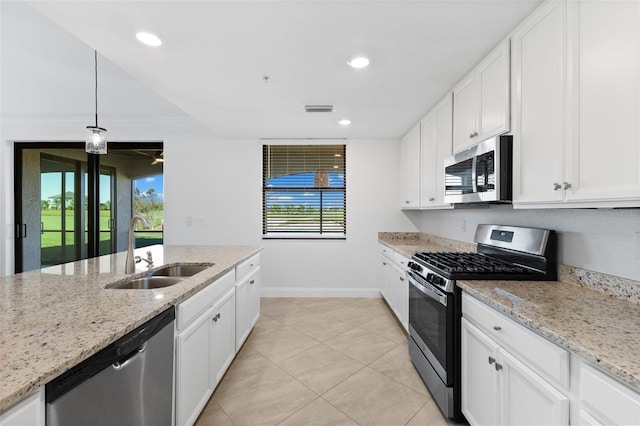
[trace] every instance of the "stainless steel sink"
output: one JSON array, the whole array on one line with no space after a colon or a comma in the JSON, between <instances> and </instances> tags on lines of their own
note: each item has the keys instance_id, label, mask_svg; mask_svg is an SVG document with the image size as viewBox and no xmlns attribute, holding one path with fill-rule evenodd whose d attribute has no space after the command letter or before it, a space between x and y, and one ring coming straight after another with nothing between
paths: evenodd
<instances>
[{"instance_id":1,"label":"stainless steel sink","mask_svg":"<svg viewBox=\"0 0 640 426\"><path fill-rule=\"evenodd\" d=\"M158 269L149 271L146 275L153 277L189 277L194 275L212 266L213 266L213 263L208 264L179 264L171 266L162 267Z\"/></svg>"},{"instance_id":2,"label":"stainless steel sink","mask_svg":"<svg viewBox=\"0 0 640 426\"><path fill-rule=\"evenodd\" d=\"M107 286L108 289L153 289L171 286L180 282L183 279L179 277L161 276L148 276L133 279Z\"/></svg>"}]
</instances>

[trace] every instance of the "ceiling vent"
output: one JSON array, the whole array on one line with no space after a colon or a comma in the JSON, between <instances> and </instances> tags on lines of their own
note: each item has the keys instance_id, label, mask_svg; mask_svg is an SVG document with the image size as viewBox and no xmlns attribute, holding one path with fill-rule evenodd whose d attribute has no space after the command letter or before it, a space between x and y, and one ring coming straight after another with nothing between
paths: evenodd
<instances>
[{"instance_id":1,"label":"ceiling vent","mask_svg":"<svg viewBox=\"0 0 640 426\"><path fill-rule=\"evenodd\" d=\"M305 111L309 113L322 112L333 112L333 105L305 105Z\"/></svg>"}]
</instances>

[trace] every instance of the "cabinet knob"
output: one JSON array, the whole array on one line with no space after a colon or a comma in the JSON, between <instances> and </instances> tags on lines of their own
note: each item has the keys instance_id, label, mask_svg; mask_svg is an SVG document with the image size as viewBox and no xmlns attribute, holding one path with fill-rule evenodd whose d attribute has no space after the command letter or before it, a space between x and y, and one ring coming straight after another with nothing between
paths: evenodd
<instances>
[{"instance_id":1,"label":"cabinet knob","mask_svg":"<svg viewBox=\"0 0 640 426\"><path fill-rule=\"evenodd\" d=\"M409 200L405 200L405 201L406 204L410 204L410 201Z\"/></svg>"},{"instance_id":2,"label":"cabinet knob","mask_svg":"<svg viewBox=\"0 0 640 426\"><path fill-rule=\"evenodd\" d=\"M217 322L218 319L217 316L214 316L212 319L213 322Z\"/></svg>"},{"instance_id":3,"label":"cabinet knob","mask_svg":"<svg viewBox=\"0 0 640 426\"><path fill-rule=\"evenodd\" d=\"M429 200L431 202L435 201L435 198L434 197L430 197Z\"/></svg>"},{"instance_id":4,"label":"cabinet knob","mask_svg":"<svg viewBox=\"0 0 640 426\"><path fill-rule=\"evenodd\" d=\"M571 184L565 181L564 183L563 181L563 187L562 185L563 190L567 190L567 189L571 188Z\"/></svg>"},{"instance_id":5,"label":"cabinet knob","mask_svg":"<svg viewBox=\"0 0 640 426\"><path fill-rule=\"evenodd\" d=\"M560 189L561 187L561 185L556 182L554 182L553 185L553 190L556 191Z\"/></svg>"},{"instance_id":6,"label":"cabinet knob","mask_svg":"<svg viewBox=\"0 0 640 426\"><path fill-rule=\"evenodd\" d=\"M248 283L252 285L255 283L255 280L252 280Z\"/></svg>"},{"instance_id":7,"label":"cabinet knob","mask_svg":"<svg viewBox=\"0 0 640 426\"><path fill-rule=\"evenodd\" d=\"M400 281L404 281L405 279L403 277L399 277Z\"/></svg>"},{"instance_id":8,"label":"cabinet knob","mask_svg":"<svg viewBox=\"0 0 640 426\"><path fill-rule=\"evenodd\" d=\"M500 331L502 328L501 327L496 325L497 326L493 326L493 329L497 331Z\"/></svg>"},{"instance_id":9,"label":"cabinet knob","mask_svg":"<svg viewBox=\"0 0 640 426\"><path fill-rule=\"evenodd\" d=\"M219 319L221 318L221 314L219 312L217 315L218 320Z\"/></svg>"},{"instance_id":10,"label":"cabinet knob","mask_svg":"<svg viewBox=\"0 0 640 426\"><path fill-rule=\"evenodd\" d=\"M382 263L385 267L387 264L386 262L382 262Z\"/></svg>"},{"instance_id":11,"label":"cabinet knob","mask_svg":"<svg viewBox=\"0 0 640 426\"><path fill-rule=\"evenodd\" d=\"M490 365L496 362L495 358L492 357L488 357L488 361Z\"/></svg>"},{"instance_id":12,"label":"cabinet knob","mask_svg":"<svg viewBox=\"0 0 640 426\"><path fill-rule=\"evenodd\" d=\"M499 363L495 363L495 370L497 371L499 371L504 368L503 367L500 363L499 365Z\"/></svg>"}]
</instances>

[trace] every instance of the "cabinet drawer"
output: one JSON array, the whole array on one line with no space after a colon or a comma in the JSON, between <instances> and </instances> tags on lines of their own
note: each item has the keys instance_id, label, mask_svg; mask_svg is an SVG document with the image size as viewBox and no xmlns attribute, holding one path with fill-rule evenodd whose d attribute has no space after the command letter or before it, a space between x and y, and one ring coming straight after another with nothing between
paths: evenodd
<instances>
[{"instance_id":1,"label":"cabinet drawer","mask_svg":"<svg viewBox=\"0 0 640 426\"><path fill-rule=\"evenodd\" d=\"M388 246L383 244L379 244L379 250L380 254L390 259L393 259L394 254L394 250L392 249Z\"/></svg>"},{"instance_id":2,"label":"cabinet drawer","mask_svg":"<svg viewBox=\"0 0 640 426\"><path fill-rule=\"evenodd\" d=\"M177 306L176 313L176 326L178 330L182 330L194 319L208 308L229 288L234 286L235 282L235 270L231 270Z\"/></svg>"},{"instance_id":3,"label":"cabinet drawer","mask_svg":"<svg viewBox=\"0 0 640 426\"><path fill-rule=\"evenodd\" d=\"M557 387L565 390L569 390L569 352L507 317L467 294L463 294L462 303L463 316L484 331L502 346L518 356L528 366Z\"/></svg>"},{"instance_id":4,"label":"cabinet drawer","mask_svg":"<svg viewBox=\"0 0 640 426\"><path fill-rule=\"evenodd\" d=\"M579 388L580 408L589 414L599 422L603 424L619 425L640 424L640 395L621 383L586 363L580 362L580 384Z\"/></svg>"},{"instance_id":5,"label":"cabinet drawer","mask_svg":"<svg viewBox=\"0 0 640 426\"><path fill-rule=\"evenodd\" d=\"M260 266L260 256L261 255L257 254L240 263L236 267L236 275L238 279L240 279L253 270L259 266Z\"/></svg>"},{"instance_id":6,"label":"cabinet drawer","mask_svg":"<svg viewBox=\"0 0 640 426\"><path fill-rule=\"evenodd\" d=\"M397 252L394 252L393 262L403 271L405 271L406 270L409 259L403 255Z\"/></svg>"}]
</instances>

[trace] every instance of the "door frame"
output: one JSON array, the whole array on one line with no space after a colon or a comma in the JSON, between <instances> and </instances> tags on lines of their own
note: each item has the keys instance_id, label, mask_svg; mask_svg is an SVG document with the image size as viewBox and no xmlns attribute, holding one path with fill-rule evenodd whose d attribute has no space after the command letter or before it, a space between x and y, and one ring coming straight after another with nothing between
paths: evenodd
<instances>
[{"instance_id":1,"label":"door frame","mask_svg":"<svg viewBox=\"0 0 640 426\"><path fill-rule=\"evenodd\" d=\"M23 175L22 171L23 149L85 149L85 142L71 142L15 141L13 145L14 155L14 215L15 231L14 246L15 250L14 257L14 273L24 272L22 263L24 246L23 241L23 236L26 231L23 225L23 215L22 208L23 198L22 191ZM88 239L87 256L89 258L100 256L99 245L100 237L99 221L100 171L100 154L87 154L87 172L88 176L87 189L87 201L88 205L87 224ZM164 143L159 141L139 142L108 142L108 149L153 149L162 151Z\"/></svg>"}]
</instances>

